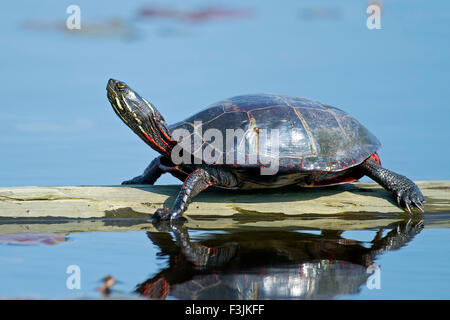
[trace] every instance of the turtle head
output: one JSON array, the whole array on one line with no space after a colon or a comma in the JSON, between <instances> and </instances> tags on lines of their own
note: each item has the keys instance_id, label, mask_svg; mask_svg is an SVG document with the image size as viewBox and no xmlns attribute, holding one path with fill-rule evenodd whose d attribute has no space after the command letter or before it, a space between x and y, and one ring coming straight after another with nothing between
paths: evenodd
<instances>
[{"instance_id":1,"label":"turtle head","mask_svg":"<svg viewBox=\"0 0 450 320\"><path fill-rule=\"evenodd\" d=\"M140 138L158 152L164 155L170 155L170 152L176 143L171 137L170 132L164 119L157 109L148 101L133 90L125 83L114 79L109 79L107 86L107 96L115 112L129 128L133 130Z\"/></svg>"}]
</instances>

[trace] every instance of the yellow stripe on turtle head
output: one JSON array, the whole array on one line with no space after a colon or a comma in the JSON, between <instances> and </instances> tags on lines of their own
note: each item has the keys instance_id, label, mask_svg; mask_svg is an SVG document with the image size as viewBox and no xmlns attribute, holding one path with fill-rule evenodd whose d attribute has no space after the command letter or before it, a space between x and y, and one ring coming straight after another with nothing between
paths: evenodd
<instances>
[{"instance_id":1,"label":"yellow stripe on turtle head","mask_svg":"<svg viewBox=\"0 0 450 320\"><path fill-rule=\"evenodd\" d=\"M119 109L123 111L124 110L120 102L120 101L116 95L115 98L116 104Z\"/></svg>"},{"instance_id":2,"label":"yellow stripe on turtle head","mask_svg":"<svg viewBox=\"0 0 450 320\"><path fill-rule=\"evenodd\" d=\"M126 107L128 110L128 111L132 113L132 110L126 101L126 100L123 95L124 94L121 94L123 102L124 102Z\"/></svg>"}]
</instances>

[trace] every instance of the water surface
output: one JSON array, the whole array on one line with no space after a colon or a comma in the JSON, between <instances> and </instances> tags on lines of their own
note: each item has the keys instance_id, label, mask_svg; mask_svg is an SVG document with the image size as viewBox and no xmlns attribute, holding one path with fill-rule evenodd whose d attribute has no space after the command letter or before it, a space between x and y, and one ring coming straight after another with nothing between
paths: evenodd
<instances>
[{"instance_id":1,"label":"water surface","mask_svg":"<svg viewBox=\"0 0 450 320\"><path fill-rule=\"evenodd\" d=\"M442 241L450 236L448 228L426 229L421 219L401 221L379 228L360 230L331 230L288 228L261 228L257 229L239 228L228 230L200 230L178 227L161 231L151 229L144 231L69 233L65 242L52 245L17 245L0 244L0 277L2 281L0 296L12 298L64 299L104 298L98 290L102 284L101 279L109 275L118 281L108 297L166 299L400 299L447 299L450 274L447 269L449 250ZM73 273L68 271L69 266L76 266L79 271L79 288L71 288L67 283Z\"/></svg>"},{"instance_id":2,"label":"water surface","mask_svg":"<svg viewBox=\"0 0 450 320\"><path fill-rule=\"evenodd\" d=\"M123 80L158 107L169 124L186 118L211 103L232 96L251 93L276 93L297 96L319 101L341 108L356 117L379 138L383 145L380 154L383 165L417 180L449 180L448 159L449 118L448 75L450 70L449 53L450 9L448 2L439 0L427 5L420 1L390 1L383 4L382 30L369 30L366 26L366 1L348 1L342 4L331 1L257 1L166 1L157 3L135 0L115 6L106 1L80 1L76 3L81 9L81 31L69 31L64 28L67 7L72 3L67 1L7 2L0 14L1 59L2 111L0 115L0 168L0 186L47 185L107 185L116 184L141 172L157 154L132 133L115 115L106 97L106 82L110 77ZM150 7L193 12L209 7L226 8L248 12L248 16L197 21L140 16L141 9ZM163 184L179 182L166 174L157 182Z\"/></svg>"},{"instance_id":3,"label":"water surface","mask_svg":"<svg viewBox=\"0 0 450 320\"><path fill-rule=\"evenodd\" d=\"M6 2L0 14L2 108L0 114L0 187L34 185L115 185L140 173L157 154L132 133L115 115L106 98L106 82L110 77L122 80L156 105L169 123L180 121L209 104L230 96L252 93L279 93L317 100L343 109L357 118L379 138L383 145L380 154L383 165L416 180L450 180L448 141L450 137L448 76L450 72L450 4L446 1L383 1L382 30L367 30L366 0L340 2L323 0L293 1L175 1L151 2L135 0L113 5L108 1L78 0L82 18L81 31L69 31L64 28L68 7L73 1ZM97 290L103 277L110 275L121 281L114 286L116 295L173 299L201 297L242 298L448 299L449 228L408 228L403 222L378 233L385 242L373 240L378 230L343 231L309 230L182 230L159 233L153 230L118 232L70 232L66 241L53 245L20 245L0 244L0 296L18 298L64 298L101 297ZM192 13L209 7L226 8L246 14L205 20L140 16L143 7ZM66 283L69 265L78 265L81 271L81 289L68 290ZM367 269L380 266L381 289L369 289ZM180 183L166 174L157 184ZM175 239L188 236L190 240L181 246Z\"/></svg>"}]
</instances>

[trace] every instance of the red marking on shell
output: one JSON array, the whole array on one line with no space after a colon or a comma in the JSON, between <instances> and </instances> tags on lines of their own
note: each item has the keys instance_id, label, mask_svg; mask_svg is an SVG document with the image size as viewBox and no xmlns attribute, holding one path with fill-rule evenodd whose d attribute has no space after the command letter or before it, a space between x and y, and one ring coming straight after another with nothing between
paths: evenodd
<instances>
[{"instance_id":1,"label":"red marking on shell","mask_svg":"<svg viewBox=\"0 0 450 320\"><path fill-rule=\"evenodd\" d=\"M381 162L379 157L377 153L375 153L371 155L371 158L374 159L377 163L381 165Z\"/></svg>"},{"instance_id":2,"label":"red marking on shell","mask_svg":"<svg viewBox=\"0 0 450 320\"><path fill-rule=\"evenodd\" d=\"M353 163L354 165L355 163L355 162L351 155L349 153L349 156L351 160Z\"/></svg>"}]
</instances>

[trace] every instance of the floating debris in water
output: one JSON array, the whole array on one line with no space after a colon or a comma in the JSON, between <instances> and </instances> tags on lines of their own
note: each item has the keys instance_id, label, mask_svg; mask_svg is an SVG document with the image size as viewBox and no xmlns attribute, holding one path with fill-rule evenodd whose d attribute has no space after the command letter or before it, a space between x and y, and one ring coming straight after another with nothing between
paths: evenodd
<instances>
[{"instance_id":1,"label":"floating debris in water","mask_svg":"<svg viewBox=\"0 0 450 320\"><path fill-rule=\"evenodd\" d=\"M8 234L0 235L0 244L19 245L54 245L66 241L66 237L61 235L53 234L46 234L24 233L17 234Z\"/></svg>"},{"instance_id":2,"label":"floating debris in water","mask_svg":"<svg viewBox=\"0 0 450 320\"><path fill-rule=\"evenodd\" d=\"M110 275L109 275L100 280L103 282L103 285L97 289L104 297L108 297L110 296L112 292L112 288L117 282L115 278Z\"/></svg>"},{"instance_id":3,"label":"floating debris in water","mask_svg":"<svg viewBox=\"0 0 450 320\"><path fill-rule=\"evenodd\" d=\"M118 18L112 18L104 21L92 22L82 22L79 29L72 29L68 28L65 21L49 21L33 19L26 20L21 23L22 28L36 31L55 32L59 32L73 36L83 37L106 38L130 41L140 39L142 34L133 24L134 21ZM156 7L148 6L138 9L138 18L150 19L155 18L160 18L172 21L177 21L193 23L230 20L231 19L247 19L252 17L252 11L248 9L238 9L219 7L210 7L199 9L179 9L167 7ZM182 28L164 25L156 29L156 33L162 36L182 36L189 35L191 31Z\"/></svg>"},{"instance_id":4,"label":"floating debris in water","mask_svg":"<svg viewBox=\"0 0 450 320\"><path fill-rule=\"evenodd\" d=\"M383 9L383 5L384 5L382 0L369 0L368 2L368 6L375 5L379 7L381 12Z\"/></svg>"},{"instance_id":5,"label":"floating debris in water","mask_svg":"<svg viewBox=\"0 0 450 320\"><path fill-rule=\"evenodd\" d=\"M300 17L305 20L337 20L341 18L341 13L340 8L333 6L312 6L310 7L305 7L301 9L300 13Z\"/></svg>"},{"instance_id":6,"label":"floating debris in water","mask_svg":"<svg viewBox=\"0 0 450 320\"><path fill-rule=\"evenodd\" d=\"M52 31L63 32L70 35L91 37L119 39L124 40L134 40L138 38L138 33L127 21L120 19L110 19L102 22L90 23L83 22L80 29L67 29L65 22L52 22L40 20L29 20L23 21L21 25L23 28L37 31Z\"/></svg>"},{"instance_id":7,"label":"floating debris in water","mask_svg":"<svg viewBox=\"0 0 450 320\"><path fill-rule=\"evenodd\" d=\"M164 7L152 7L148 6L140 9L139 12L139 16L145 18L159 18L176 20L188 22L204 22L218 20L243 19L251 18L253 14L251 10L247 9L235 9L220 7L209 7L200 9L186 10Z\"/></svg>"}]
</instances>

